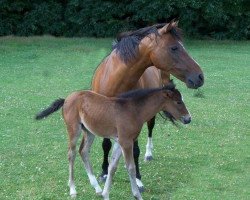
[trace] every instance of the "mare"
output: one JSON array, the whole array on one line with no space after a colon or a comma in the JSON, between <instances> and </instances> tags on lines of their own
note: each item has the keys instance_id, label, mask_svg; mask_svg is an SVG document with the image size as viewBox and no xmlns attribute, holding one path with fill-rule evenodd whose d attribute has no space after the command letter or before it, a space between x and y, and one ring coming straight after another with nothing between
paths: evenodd
<instances>
[{"instance_id":1,"label":"mare","mask_svg":"<svg viewBox=\"0 0 250 200\"><path fill-rule=\"evenodd\" d=\"M172 83L162 88L148 89L143 89L137 90L123 94L117 97L107 97L91 91L80 91L72 93L65 99L56 100L51 106L36 115L36 119L42 119L48 116L62 107L63 118L67 128L69 139L68 160L69 158L69 179L70 195L75 198L76 192L74 181L74 163L76 155L76 147L77 141L81 134L81 129L85 133L83 137L79 150L82 159L91 185L94 187L97 194L102 195L105 200L109 199L109 192L111 187L112 179L117 167L119 159L123 153L130 180L132 192L135 198L141 200L142 198L136 182L136 172L133 154L133 145L140 133L143 123L155 116L157 112L162 110L168 113L168 116L175 120L179 120L185 124L190 123L191 117L183 101L180 93ZM113 150L112 161L108 169L108 176L103 191L99 185L92 169L89 158L89 152L95 136L114 139L116 143Z\"/></svg>"},{"instance_id":2,"label":"mare","mask_svg":"<svg viewBox=\"0 0 250 200\"><path fill-rule=\"evenodd\" d=\"M133 32L127 32L119 36L115 45L112 51L99 65L96 70L92 80L92 90L100 94L111 97L117 96L118 94L137 88L146 88L159 87L159 85L166 84L171 74L180 80L186 83L187 87L195 89L202 86L204 82L203 72L197 62L189 56L182 43L181 31L178 27L178 22L173 21L169 23L159 24L137 30ZM108 155L111 148L111 142L108 138L104 138L102 146L104 153L104 158L102 166L102 172L101 177L106 178L108 171ZM138 141L135 141L134 148L134 155L136 166L136 174L138 187L143 191L144 187L141 181L141 176L139 170L139 165L138 161L140 152ZM149 137L152 137L152 130L154 126L155 116L148 123ZM161 70L162 77L159 73L158 70ZM146 154L146 158L151 156Z\"/></svg>"}]
</instances>

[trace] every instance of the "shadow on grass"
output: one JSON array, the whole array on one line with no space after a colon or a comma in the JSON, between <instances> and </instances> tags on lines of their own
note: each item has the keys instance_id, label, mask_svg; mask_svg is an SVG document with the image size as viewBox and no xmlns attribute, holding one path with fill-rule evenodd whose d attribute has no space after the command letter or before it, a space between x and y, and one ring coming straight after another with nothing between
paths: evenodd
<instances>
[{"instance_id":1,"label":"shadow on grass","mask_svg":"<svg viewBox=\"0 0 250 200\"><path fill-rule=\"evenodd\" d=\"M200 89L197 89L194 94L193 96L197 98L205 98L204 92Z\"/></svg>"},{"instance_id":2,"label":"shadow on grass","mask_svg":"<svg viewBox=\"0 0 250 200\"><path fill-rule=\"evenodd\" d=\"M172 199L175 192L179 189L187 187L193 181L192 174L193 169L203 166L207 165L207 155L197 155L195 156L190 156L186 158L176 157L170 157L164 156L164 158L158 156L153 162L155 163L147 163L142 172L143 177L142 179L145 186L146 190L142 196L148 196L152 199Z\"/></svg>"}]
</instances>

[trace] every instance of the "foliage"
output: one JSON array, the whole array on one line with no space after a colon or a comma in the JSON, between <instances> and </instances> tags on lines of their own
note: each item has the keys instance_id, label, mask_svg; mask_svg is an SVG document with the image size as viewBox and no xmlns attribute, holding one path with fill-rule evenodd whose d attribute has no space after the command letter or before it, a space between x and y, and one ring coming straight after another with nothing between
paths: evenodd
<instances>
[{"instance_id":1,"label":"foliage","mask_svg":"<svg viewBox=\"0 0 250 200\"><path fill-rule=\"evenodd\" d=\"M177 17L180 18L180 25L189 36L196 37L204 36L219 39L231 38L234 39L250 39L250 5L248 0L185 0L181 1L177 0L168 1L160 0L153 1L149 0L127 0L123 1L97 0L47 0L43 1L21 0L17 1L11 0L0 0L0 35L10 35L10 34L27 36L34 35L51 34L57 36L86 36L105 37L114 36L119 32L126 30L135 29L161 22L165 22Z\"/></svg>"}]
</instances>

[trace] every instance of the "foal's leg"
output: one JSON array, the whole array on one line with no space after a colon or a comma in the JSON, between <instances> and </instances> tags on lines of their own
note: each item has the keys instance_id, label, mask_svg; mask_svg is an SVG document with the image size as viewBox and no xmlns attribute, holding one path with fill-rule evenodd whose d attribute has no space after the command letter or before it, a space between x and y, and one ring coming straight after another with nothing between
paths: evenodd
<instances>
[{"instance_id":1,"label":"foal's leg","mask_svg":"<svg viewBox=\"0 0 250 200\"><path fill-rule=\"evenodd\" d=\"M68 158L69 162L69 182L68 184L70 188L70 193L71 197L75 197L77 193L75 188L74 177L74 163L76 155L76 143L78 139L80 134L80 130L81 130L79 125L75 124L76 125L67 125L67 127L69 138Z\"/></svg>"},{"instance_id":2,"label":"foal's leg","mask_svg":"<svg viewBox=\"0 0 250 200\"><path fill-rule=\"evenodd\" d=\"M105 200L108 200L109 198L109 192L111 187L113 176L116 171L119 160L121 156L121 150L120 146L116 141L113 148L113 150L111 158L111 162L108 169L108 174L103 191L102 196L103 196Z\"/></svg>"},{"instance_id":3,"label":"foal's leg","mask_svg":"<svg viewBox=\"0 0 250 200\"><path fill-rule=\"evenodd\" d=\"M112 146L112 144L110 140L111 139L104 138L102 143L102 147L104 154L103 158L102 171L101 176L100 174L99 179L101 182L105 182L106 179L108 174L108 169L109 163L108 158L110 150Z\"/></svg>"},{"instance_id":4,"label":"foal's leg","mask_svg":"<svg viewBox=\"0 0 250 200\"><path fill-rule=\"evenodd\" d=\"M144 159L146 160L144 161L151 161L153 159L152 152L153 148L152 137L152 133L155 123L155 117L154 117L149 121L147 122L148 130L148 139L146 147L146 151Z\"/></svg>"},{"instance_id":5,"label":"foal's leg","mask_svg":"<svg viewBox=\"0 0 250 200\"><path fill-rule=\"evenodd\" d=\"M136 182L140 192L144 192L144 186L141 180L141 177L139 169L139 161L140 149L138 144L138 140L137 139L134 143L133 148L133 152L134 160L136 168Z\"/></svg>"},{"instance_id":6,"label":"foal's leg","mask_svg":"<svg viewBox=\"0 0 250 200\"><path fill-rule=\"evenodd\" d=\"M142 199L138 186L137 188L136 177L136 169L133 154L133 142L128 140L121 143L120 144L123 151L124 156L130 180L132 192L135 198L139 200L143 200Z\"/></svg>"},{"instance_id":7,"label":"foal's leg","mask_svg":"<svg viewBox=\"0 0 250 200\"><path fill-rule=\"evenodd\" d=\"M100 195L102 191L101 187L100 187L94 174L93 173L92 167L89 160L89 153L90 149L95 137L93 134L87 131L86 132L86 138L83 138L82 142L80 146L79 152L81 156L87 173L90 183L95 189L96 193Z\"/></svg>"}]
</instances>

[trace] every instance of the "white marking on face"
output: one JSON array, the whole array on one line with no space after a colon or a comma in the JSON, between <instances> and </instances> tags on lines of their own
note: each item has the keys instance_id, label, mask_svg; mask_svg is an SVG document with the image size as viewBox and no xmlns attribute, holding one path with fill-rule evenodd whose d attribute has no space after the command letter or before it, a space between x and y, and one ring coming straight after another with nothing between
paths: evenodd
<instances>
[{"instance_id":1,"label":"white marking on face","mask_svg":"<svg viewBox=\"0 0 250 200\"><path fill-rule=\"evenodd\" d=\"M186 50L182 42L178 41L179 45L186 51ZM190 58L198 65L199 65L197 61L191 57Z\"/></svg>"},{"instance_id":2,"label":"white marking on face","mask_svg":"<svg viewBox=\"0 0 250 200\"><path fill-rule=\"evenodd\" d=\"M178 42L183 49L185 49L185 48L182 42L178 41Z\"/></svg>"}]
</instances>

